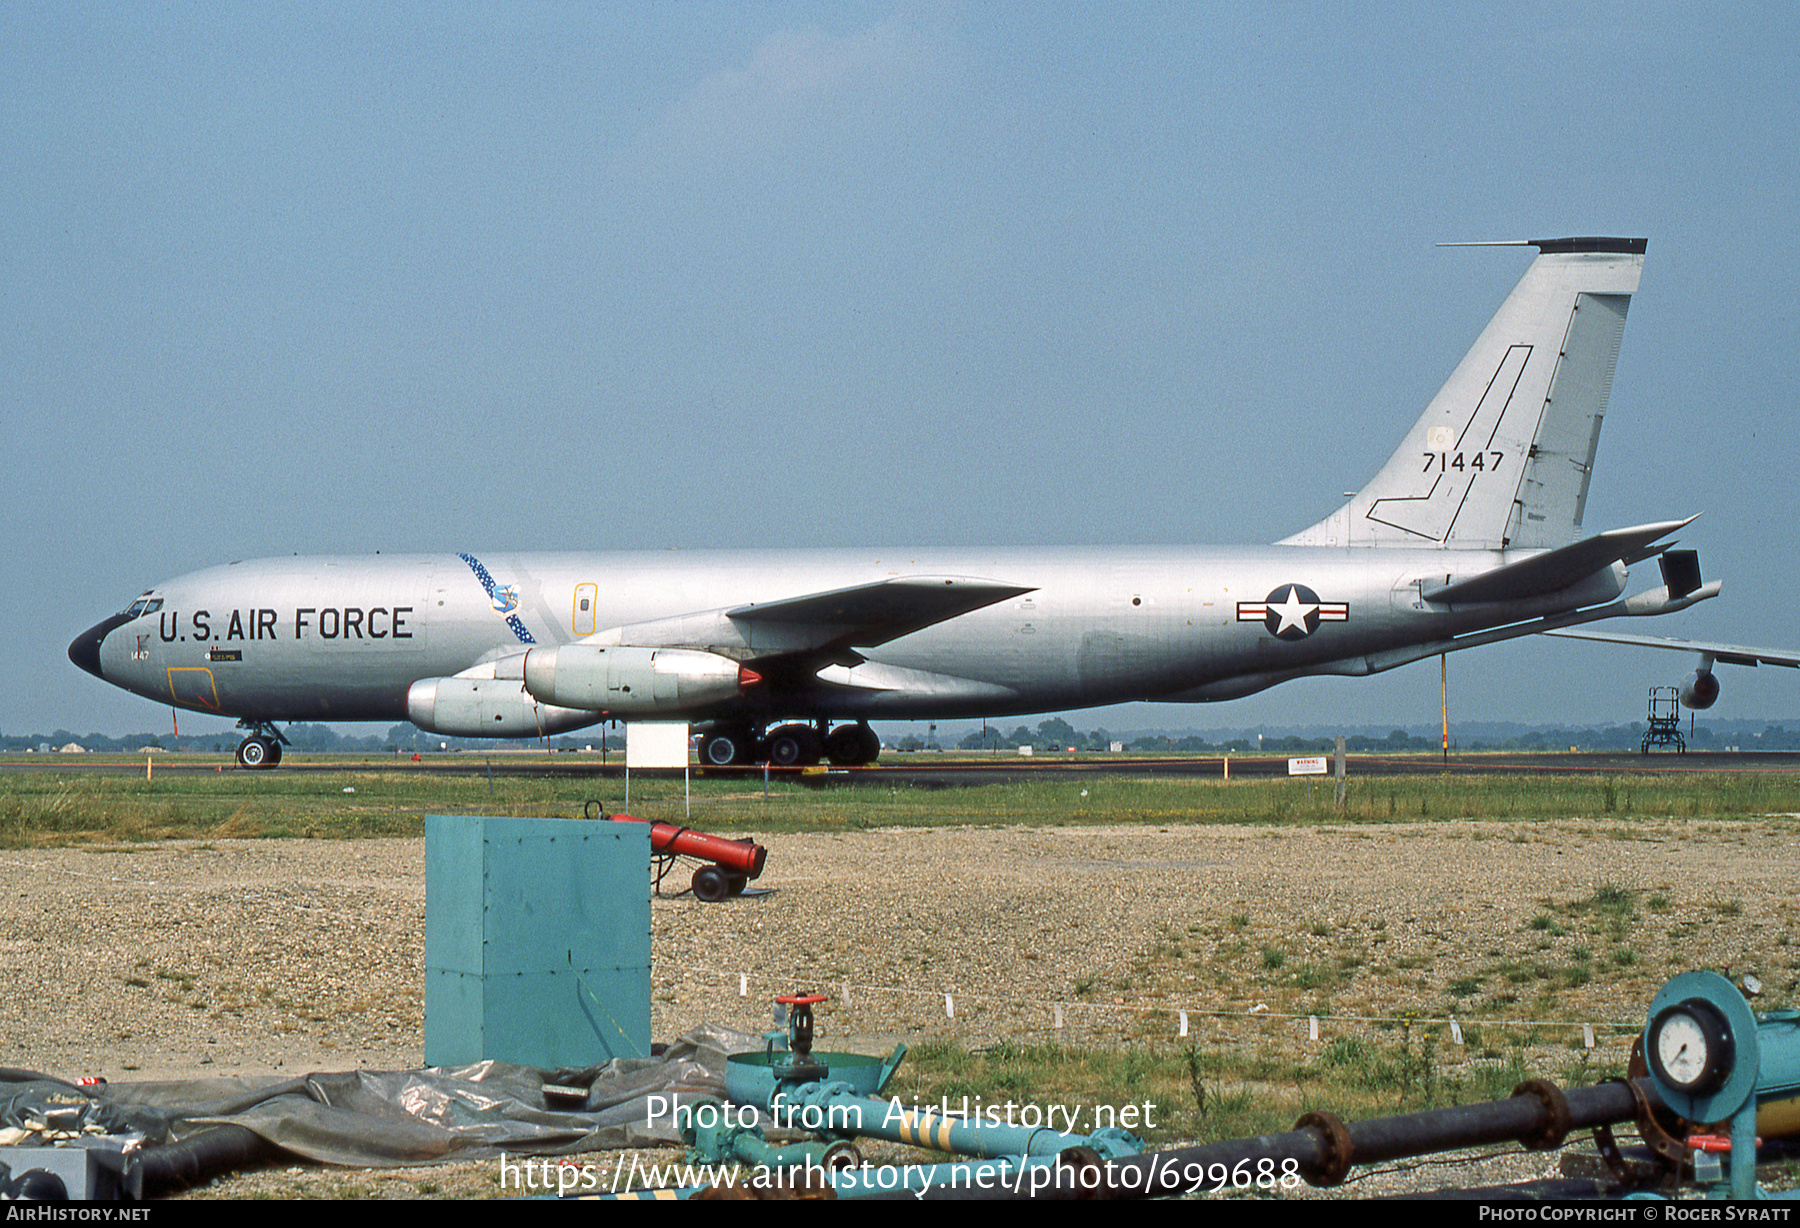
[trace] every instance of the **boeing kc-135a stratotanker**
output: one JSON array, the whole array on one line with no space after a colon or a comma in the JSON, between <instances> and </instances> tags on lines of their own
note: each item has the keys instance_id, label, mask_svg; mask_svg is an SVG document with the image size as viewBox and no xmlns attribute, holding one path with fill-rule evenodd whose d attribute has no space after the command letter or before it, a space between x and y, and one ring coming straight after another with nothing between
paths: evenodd
<instances>
[{"instance_id":1,"label":"boeing kc-135a stratotanker","mask_svg":"<svg viewBox=\"0 0 1800 1228\"><path fill-rule=\"evenodd\" d=\"M608 720L686 720L701 727L703 763L867 764L880 750L869 719L1002 717L1134 701L1199 702L1234 699L1301 676L1372 674L1442 653L1608 618L1672 613L1718 594L1719 582L1702 582L1696 555L1666 540L1692 517L1580 536L1591 473L1628 307L1647 248L1643 238L1533 240L1537 258L1375 479L1326 518L1271 546L1242 548L872 549L288 558L229 563L159 584L73 641L69 657L85 671L146 698L240 721L239 762L254 768L280 759L279 721L407 720L439 735L514 737L551 735ZM1657 558L1663 583L1625 597L1629 567ZM1688 698L1712 702L1711 658L1703 654Z\"/></svg>"}]
</instances>

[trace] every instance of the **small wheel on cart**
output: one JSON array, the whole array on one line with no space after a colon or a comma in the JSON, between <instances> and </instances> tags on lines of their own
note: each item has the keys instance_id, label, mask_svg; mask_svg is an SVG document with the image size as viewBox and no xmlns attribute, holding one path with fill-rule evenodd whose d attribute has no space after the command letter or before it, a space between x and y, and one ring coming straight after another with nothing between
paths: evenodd
<instances>
[{"instance_id":1,"label":"small wheel on cart","mask_svg":"<svg viewBox=\"0 0 1800 1228\"><path fill-rule=\"evenodd\" d=\"M713 903L722 901L732 894L728 874L715 865L706 865L697 869L692 878L691 885L694 896L703 902Z\"/></svg>"}]
</instances>

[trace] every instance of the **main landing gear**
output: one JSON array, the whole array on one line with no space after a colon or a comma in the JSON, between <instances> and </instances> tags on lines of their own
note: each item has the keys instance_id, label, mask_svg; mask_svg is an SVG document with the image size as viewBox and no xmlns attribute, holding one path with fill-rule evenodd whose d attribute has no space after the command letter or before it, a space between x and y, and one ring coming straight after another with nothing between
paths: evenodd
<instances>
[{"instance_id":1,"label":"main landing gear","mask_svg":"<svg viewBox=\"0 0 1800 1228\"><path fill-rule=\"evenodd\" d=\"M239 744L236 750L236 760L240 767L251 770L257 770L275 767L280 763L282 756L282 747L287 741L272 722L241 720L238 727L252 731Z\"/></svg>"},{"instance_id":2,"label":"main landing gear","mask_svg":"<svg viewBox=\"0 0 1800 1228\"><path fill-rule=\"evenodd\" d=\"M764 733L748 725L729 724L716 726L703 735L698 756L702 766L746 765L762 761L778 767L813 766L825 759L837 766L859 766L874 762L880 753L880 739L866 723L845 724L831 730L827 721L822 720L813 724L791 723L778 726Z\"/></svg>"}]
</instances>

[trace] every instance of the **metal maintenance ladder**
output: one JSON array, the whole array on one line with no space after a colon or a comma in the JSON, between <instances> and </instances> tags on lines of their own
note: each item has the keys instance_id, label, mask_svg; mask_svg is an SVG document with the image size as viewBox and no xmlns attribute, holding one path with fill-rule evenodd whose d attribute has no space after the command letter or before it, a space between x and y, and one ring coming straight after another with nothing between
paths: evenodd
<instances>
[{"instance_id":1,"label":"metal maintenance ladder","mask_svg":"<svg viewBox=\"0 0 1800 1228\"><path fill-rule=\"evenodd\" d=\"M1648 726L1642 741L1641 753L1648 755L1653 746L1662 747L1673 746L1677 753L1685 753L1685 743L1680 730L1681 707L1678 686L1654 686L1649 688L1648 707Z\"/></svg>"}]
</instances>

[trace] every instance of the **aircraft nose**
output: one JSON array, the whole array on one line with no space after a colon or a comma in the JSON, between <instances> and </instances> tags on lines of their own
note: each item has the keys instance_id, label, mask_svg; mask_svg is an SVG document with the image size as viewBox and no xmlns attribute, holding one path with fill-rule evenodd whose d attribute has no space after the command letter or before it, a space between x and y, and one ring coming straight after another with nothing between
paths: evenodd
<instances>
[{"instance_id":1,"label":"aircraft nose","mask_svg":"<svg viewBox=\"0 0 1800 1228\"><path fill-rule=\"evenodd\" d=\"M107 635L114 629L129 620L123 615L115 615L84 631L71 642L68 649L69 658L76 666L98 678L104 679L100 656L101 647Z\"/></svg>"}]
</instances>

